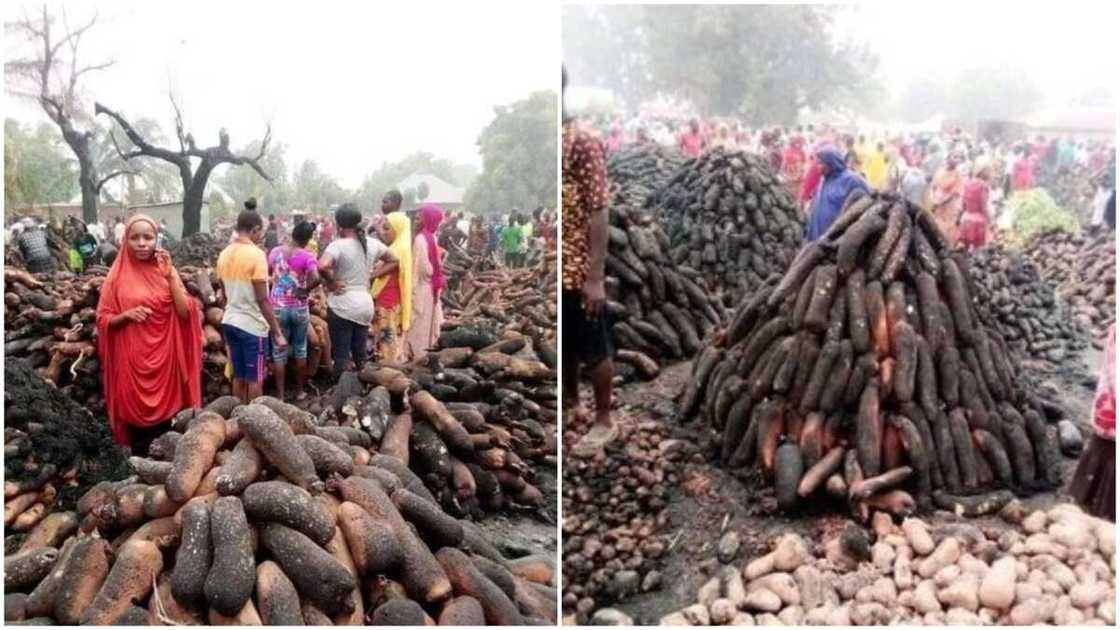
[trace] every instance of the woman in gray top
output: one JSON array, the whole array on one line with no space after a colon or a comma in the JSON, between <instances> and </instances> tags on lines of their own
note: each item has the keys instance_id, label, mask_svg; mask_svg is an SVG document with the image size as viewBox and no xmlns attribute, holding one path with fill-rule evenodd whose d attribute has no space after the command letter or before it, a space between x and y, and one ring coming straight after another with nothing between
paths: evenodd
<instances>
[{"instance_id":1,"label":"woman in gray top","mask_svg":"<svg viewBox=\"0 0 1120 630\"><path fill-rule=\"evenodd\" d=\"M370 291L370 268L378 259L394 265L397 261L383 244L366 239L361 224L361 213L353 203L345 203L335 211L336 236L320 257L318 269L327 293L328 327L331 340L335 376L340 376L349 366L351 359L356 370L361 370L367 356L368 329L374 314L374 304Z\"/></svg>"}]
</instances>

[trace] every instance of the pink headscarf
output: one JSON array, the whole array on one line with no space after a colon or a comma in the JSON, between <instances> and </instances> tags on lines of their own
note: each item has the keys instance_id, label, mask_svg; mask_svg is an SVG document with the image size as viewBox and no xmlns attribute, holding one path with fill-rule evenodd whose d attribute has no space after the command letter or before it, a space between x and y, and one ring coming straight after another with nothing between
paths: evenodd
<instances>
[{"instance_id":1,"label":"pink headscarf","mask_svg":"<svg viewBox=\"0 0 1120 630\"><path fill-rule=\"evenodd\" d=\"M419 209L421 232L427 243L429 261L433 270L432 281L433 298L438 299L439 293L446 284L446 279L443 273L441 258L435 235L444 217L444 212L438 206L431 204L426 204Z\"/></svg>"}]
</instances>

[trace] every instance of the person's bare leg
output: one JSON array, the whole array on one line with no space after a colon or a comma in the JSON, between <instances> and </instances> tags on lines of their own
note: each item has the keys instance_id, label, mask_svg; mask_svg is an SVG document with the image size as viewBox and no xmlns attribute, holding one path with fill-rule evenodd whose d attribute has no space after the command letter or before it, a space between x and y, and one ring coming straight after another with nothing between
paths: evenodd
<instances>
[{"instance_id":1,"label":"person's bare leg","mask_svg":"<svg viewBox=\"0 0 1120 630\"><path fill-rule=\"evenodd\" d=\"M602 361L589 372L593 388L596 408L595 413L595 424L609 428L612 424L610 412L611 406L612 383L614 374L613 361L609 358Z\"/></svg>"},{"instance_id":2,"label":"person's bare leg","mask_svg":"<svg viewBox=\"0 0 1120 630\"><path fill-rule=\"evenodd\" d=\"M296 363L296 383L297 391L296 393L297 399L305 395L308 369L308 362L306 358L302 359L297 358L295 361Z\"/></svg>"},{"instance_id":3,"label":"person's bare leg","mask_svg":"<svg viewBox=\"0 0 1120 630\"><path fill-rule=\"evenodd\" d=\"M260 382L250 382L246 381L246 396L245 403L248 404L263 394L263 384Z\"/></svg>"},{"instance_id":4,"label":"person's bare leg","mask_svg":"<svg viewBox=\"0 0 1120 630\"><path fill-rule=\"evenodd\" d=\"M283 402L285 399L286 373L286 364L283 362L277 361L273 363L273 376L276 392L276 397Z\"/></svg>"},{"instance_id":5,"label":"person's bare leg","mask_svg":"<svg viewBox=\"0 0 1120 630\"><path fill-rule=\"evenodd\" d=\"M565 410L575 410L579 405L579 384L580 370L579 361L577 356L564 355L562 358L563 367L562 382L562 402Z\"/></svg>"},{"instance_id":6,"label":"person's bare leg","mask_svg":"<svg viewBox=\"0 0 1120 630\"><path fill-rule=\"evenodd\" d=\"M591 457L603 449L618 437L618 428L613 422L611 416L611 400L613 373L613 361L608 358L599 362L589 371L595 399L595 412L594 421L591 427L573 448L572 452L573 456L583 458Z\"/></svg>"},{"instance_id":7,"label":"person's bare leg","mask_svg":"<svg viewBox=\"0 0 1120 630\"><path fill-rule=\"evenodd\" d=\"M233 383L233 395L237 398L244 404L248 403L246 387L247 383L242 379L235 377Z\"/></svg>"}]
</instances>

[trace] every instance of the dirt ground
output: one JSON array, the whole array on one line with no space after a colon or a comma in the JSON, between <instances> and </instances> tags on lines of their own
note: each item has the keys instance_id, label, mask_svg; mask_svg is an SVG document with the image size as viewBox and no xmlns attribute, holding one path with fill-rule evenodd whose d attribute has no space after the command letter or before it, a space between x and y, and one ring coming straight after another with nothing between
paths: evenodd
<instances>
[{"instance_id":1,"label":"dirt ground","mask_svg":"<svg viewBox=\"0 0 1120 630\"><path fill-rule=\"evenodd\" d=\"M676 425L671 428L675 436L699 444L686 467L682 482L670 490L669 525L665 533L670 541L669 551L662 557L662 588L611 605L634 618L635 624L656 624L661 617L694 603L698 587L720 570L716 549L721 536L730 531L738 532L741 544L732 564L740 566L755 557L769 551L768 542L784 532L794 531L811 540L822 540L822 533L843 527L847 521L844 514L827 505L817 506L817 510L793 516L777 513L771 488L766 488L756 479L742 478L715 465L701 436L704 432L699 427ZM627 384L615 393L622 422L642 422L650 420L671 424L675 406L673 398L689 375L691 363L682 363L663 370L659 378L652 382ZM1064 393L1060 401L1068 417L1087 432L1100 352L1090 347L1056 372L1040 373L1035 366L1023 366L1030 378L1051 381L1056 390ZM1061 490L1021 499L1028 508L1043 508L1069 499ZM954 514L936 512L925 517L933 525L959 520ZM970 520L975 526L1005 527L1004 521L992 517ZM1068 482L1077 460L1063 458L1063 479Z\"/></svg>"},{"instance_id":2,"label":"dirt ground","mask_svg":"<svg viewBox=\"0 0 1120 630\"><path fill-rule=\"evenodd\" d=\"M544 507L534 513L522 513L506 512L489 514L477 524L495 546L508 558L517 558L532 555L542 555L555 559L558 544L556 527L557 519L557 506L555 500L546 500ZM555 463L546 463L534 466L537 476L537 485L545 497L557 497L558 487Z\"/></svg>"}]
</instances>

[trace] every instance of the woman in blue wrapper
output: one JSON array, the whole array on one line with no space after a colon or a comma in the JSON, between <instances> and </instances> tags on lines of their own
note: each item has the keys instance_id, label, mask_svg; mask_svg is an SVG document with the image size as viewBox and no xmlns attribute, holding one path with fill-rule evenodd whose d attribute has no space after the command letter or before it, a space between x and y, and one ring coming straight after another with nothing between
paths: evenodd
<instances>
[{"instance_id":1,"label":"woman in blue wrapper","mask_svg":"<svg viewBox=\"0 0 1120 630\"><path fill-rule=\"evenodd\" d=\"M860 175L847 167L843 154L835 146L827 145L817 151L816 157L823 169L823 180L812 203L807 228L807 238L810 242L818 240L827 230L840 213L848 196L857 189L869 194L870 188Z\"/></svg>"}]
</instances>

